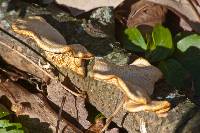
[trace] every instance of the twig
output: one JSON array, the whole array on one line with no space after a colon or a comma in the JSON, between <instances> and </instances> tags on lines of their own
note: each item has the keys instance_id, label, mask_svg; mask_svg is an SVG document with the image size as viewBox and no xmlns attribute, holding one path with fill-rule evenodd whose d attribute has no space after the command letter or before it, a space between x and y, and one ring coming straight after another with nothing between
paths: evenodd
<instances>
[{"instance_id":1,"label":"twig","mask_svg":"<svg viewBox=\"0 0 200 133\"><path fill-rule=\"evenodd\" d=\"M120 109L123 105L125 101L126 96L124 96L120 103L115 110L106 121L106 123L102 129L101 129L100 133L103 133L108 127L112 121L112 120L116 115L119 111Z\"/></svg>"},{"instance_id":2,"label":"twig","mask_svg":"<svg viewBox=\"0 0 200 133\"><path fill-rule=\"evenodd\" d=\"M56 129L56 133L58 133L59 129L59 125L61 118L61 116L63 108L66 98L66 96L63 96L60 108L58 116L57 124Z\"/></svg>"},{"instance_id":3,"label":"twig","mask_svg":"<svg viewBox=\"0 0 200 133\"><path fill-rule=\"evenodd\" d=\"M147 133L146 125L143 119L141 117L140 122L140 132L143 133Z\"/></svg>"},{"instance_id":4,"label":"twig","mask_svg":"<svg viewBox=\"0 0 200 133\"><path fill-rule=\"evenodd\" d=\"M66 90L72 94L77 97L81 97L86 98L86 96L84 94L78 93L75 92L65 86L66 85L61 84L62 87Z\"/></svg>"}]
</instances>

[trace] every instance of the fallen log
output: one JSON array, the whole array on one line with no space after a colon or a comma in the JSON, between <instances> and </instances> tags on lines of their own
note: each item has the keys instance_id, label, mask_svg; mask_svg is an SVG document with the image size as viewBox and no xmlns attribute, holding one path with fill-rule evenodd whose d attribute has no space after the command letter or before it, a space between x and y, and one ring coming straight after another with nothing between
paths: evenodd
<instances>
[{"instance_id":1,"label":"fallen log","mask_svg":"<svg viewBox=\"0 0 200 133\"><path fill-rule=\"evenodd\" d=\"M125 128L129 132L141 132L142 128L146 130L151 133L158 132L173 132L180 128L184 122L189 120L186 112L189 112L197 107L189 101L181 99L178 100L174 99L170 102L175 105L169 112L168 116L165 118L159 118L156 114L152 113L143 112L135 113L129 113L125 110L121 109L117 116L112 120L119 126ZM87 93L89 101L94 106L107 117L111 115L122 99L123 94L116 86L100 81L94 80L87 76L83 77L68 69L64 67L59 67L51 60L44 60L44 62L50 62L52 71L51 72L55 70L59 72L59 80L65 82L63 83L72 84L77 88ZM12 49L8 50L5 46L0 44L1 49L0 54L4 60L5 60L10 64L16 66L16 63L12 60L8 60L8 56L10 55L9 51L15 50L21 53L23 50L23 55L29 59L37 65L41 56L39 55L43 55L44 59L45 59L43 51L36 47L33 41L15 34L10 30L12 29L7 29L7 31L21 40L23 40L22 42L13 38L2 32L1 33L2 40L6 41L6 44L10 45ZM46 79L42 76L25 68L21 64L18 68L33 74L43 79ZM87 65L87 71L90 71L92 63ZM47 76L53 79L55 75L51 76L51 74ZM42 69L41 71L47 72ZM198 110L197 108L193 113ZM27 63L23 62L23 65ZM26 45L23 44L24 41ZM183 117L186 115L187 117ZM34 54L39 53L41 54Z\"/></svg>"}]
</instances>

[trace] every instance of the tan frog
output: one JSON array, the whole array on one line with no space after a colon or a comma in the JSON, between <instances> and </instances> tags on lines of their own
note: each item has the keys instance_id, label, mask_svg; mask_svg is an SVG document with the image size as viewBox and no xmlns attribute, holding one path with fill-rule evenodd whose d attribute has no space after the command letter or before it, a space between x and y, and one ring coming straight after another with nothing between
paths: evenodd
<instances>
[{"instance_id":1,"label":"tan frog","mask_svg":"<svg viewBox=\"0 0 200 133\"><path fill-rule=\"evenodd\" d=\"M85 47L79 44L77 44L67 45L67 44L64 38L58 31L45 21L42 17L38 16L32 16L34 17L29 17L25 19L19 19L15 21L12 25L12 28L16 33L27 36L32 38L40 48L44 50L46 55L48 59L53 60L53 61L57 66L62 67L66 67L70 69L80 75L85 76L84 60L87 59L91 59L93 56Z\"/></svg>"},{"instance_id":2,"label":"tan frog","mask_svg":"<svg viewBox=\"0 0 200 133\"><path fill-rule=\"evenodd\" d=\"M126 99L122 105L123 105L124 109L130 112L148 111L155 112L157 115L162 117L166 115L170 108L170 103L167 101L157 101L151 100L150 95L152 95L154 89L154 85L156 81L162 77L162 75L161 71L157 68L153 66L146 60L142 58L139 58L132 63L132 64L124 66L115 65L106 61L105 60L96 58L92 70L89 74L89 76L97 80L103 81L116 86L123 92L126 98L124 99ZM115 116L112 113L111 117ZM116 115L116 111L113 113ZM119 108L117 109L116 110L119 110Z\"/></svg>"}]
</instances>

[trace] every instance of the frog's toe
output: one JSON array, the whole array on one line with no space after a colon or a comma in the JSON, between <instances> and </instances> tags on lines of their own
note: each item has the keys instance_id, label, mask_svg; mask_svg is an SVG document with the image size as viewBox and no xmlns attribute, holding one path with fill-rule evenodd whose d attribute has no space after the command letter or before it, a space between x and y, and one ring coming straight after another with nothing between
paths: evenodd
<instances>
[{"instance_id":1,"label":"frog's toe","mask_svg":"<svg viewBox=\"0 0 200 133\"><path fill-rule=\"evenodd\" d=\"M167 112L170 108L171 105L170 104L168 101L150 101L152 102L148 104L147 107L147 111L149 111L158 112L159 114L159 110L161 114L162 113L161 109L162 110L164 111L162 112Z\"/></svg>"},{"instance_id":2,"label":"frog's toe","mask_svg":"<svg viewBox=\"0 0 200 133\"><path fill-rule=\"evenodd\" d=\"M160 117L163 117L167 115L167 113L170 109L170 103L167 101L151 101L150 103L146 104L138 104L133 101L128 100L130 101L124 103L124 107L127 111L132 112L137 112L141 111L154 112Z\"/></svg>"}]
</instances>

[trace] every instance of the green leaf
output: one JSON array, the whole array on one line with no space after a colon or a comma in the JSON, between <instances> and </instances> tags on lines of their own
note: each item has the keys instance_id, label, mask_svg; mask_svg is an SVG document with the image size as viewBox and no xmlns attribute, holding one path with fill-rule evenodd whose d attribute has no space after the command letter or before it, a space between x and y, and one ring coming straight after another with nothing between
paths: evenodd
<instances>
[{"instance_id":1,"label":"green leaf","mask_svg":"<svg viewBox=\"0 0 200 133\"><path fill-rule=\"evenodd\" d=\"M100 112L97 116L96 114L95 121L98 119L102 119L106 117L101 113Z\"/></svg>"},{"instance_id":2,"label":"green leaf","mask_svg":"<svg viewBox=\"0 0 200 133\"><path fill-rule=\"evenodd\" d=\"M9 120L3 119L4 120L0 120L0 133L24 133L24 131L22 129L22 125L19 123L10 123ZM4 118L3 117L8 115L10 114L7 108L1 104L0 105L0 118Z\"/></svg>"},{"instance_id":3,"label":"green leaf","mask_svg":"<svg viewBox=\"0 0 200 133\"><path fill-rule=\"evenodd\" d=\"M9 131L9 132L16 133L14 132L19 133L17 132L21 133L23 130L19 130L22 129L22 125L19 123L10 123L9 120L0 120L0 129L7 129L8 127Z\"/></svg>"},{"instance_id":4,"label":"green leaf","mask_svg":"<svg viewBox=\"0 0 200 133\"><path fill-rule=\"evenodd\" d=\"M15 129L19 129L23 127L22 126L20 123L10 123L9 127L10 126L13 126L17 128Z\"/></svg>"},{"instance_id":5,"label":"green leaf","mask_svg":"<svg viewBox=\"0 0 200 133\"><path fill-rule=\"evenodd\" d=\"M195 91L195 95L196 95L200 96L200 82L199 84L200 78L200 36L196 34L192 34L194 35L190 35L184 38L179 41L178 40L177 47L178 50L175 56L176 58L189 72L193 82Z\"/></svg>"},{"instance_id":6,"label":"green leaf","mask_svg":"<svg viewBox=\"0 0 200 133\"><path fill-rule=\"evenodd\" d=\"M160 61L165 59L171 55L172 55L173 51L174 51L174 47L173 45L171 33L168 28L166 28L160 25L156 25L153 30L152 35L152 41L153 39L152 43L149 44L148 49L149 50L146 55L146 56L151 62L155 62Z\"/></svg>"},{"instance_id":7,"label":"green leaf","mask_svg":"<svg viewBox=\"0 0 200 133\"><path fill-rule=\"evenodd\" d=\"M190 71L190 72L194 79L200 77L199 73L200 73L200 41L200 36L196 34L194 34L189 36L188 36L179 41L178 41L177 45L177 49L179 50L176 55L176 57L186 69Z\"/></svg>"},{"instance_id":8,"label":"green leaf","mask_svg":"<svg viewBox=\"0 0 200 133\"><path fill-rule=\"evenodd\" d=\"M0 118L1 118L10 114L8 110L4 105L0 104Z\"/></svg>"},{"instance_id":9,"label":"green leaf","mask_svg":"<svg viewBox=\"0 0 200 133\"><path fill-rule=\"evenodd\" d=\"M131 50L135 52L142 52L146 50L147 50L147 46L144 39L142 35L138 29L134 27L135 28L128 28L124 31L125 35L124 40L123 38L124 47L129 50Z\"/></svg>"},{"instance_id":10,"label":"green leaf","mask_svg":"<svg viewBox=\"0 0 200 133\"><path fill-rule=\"evenodd\" d=\"M0 120L0 128L4 128L9 126L9 120Z\"/></svg>"},{"instance_id":11,"label":"green leaf","mask_svg":"<svg viewBox=\"0 0 200 133\"><path fill-rule=\"evenodd\" d=\"M195 89L195 96L198 96L199 98L200 94L200 76L196 78L195 78L193 82L195 83L193 84Z\"/></svg>"},{"instance_id":12,"label":"green leaf","mask_svg":"<svg viewBox=\"0 0 200 133\"><path fill-rule=\"evenodd\" d=\"M24 133L24 131L22 130L10 130L6 132L4 133Z\"/></svg>"},{"instance_id":13,"label":"green leaf","mask_svg":"<svg viewBox=\"0 0 200 133\"><path fill-rule=\"evenodd\" d=\"M184 86L184 81L186 77L187 73L186 69L177 61L174 59L169 59L165 61L162 61L160 62L158 68L159 66L159 69L163 72L164 76L164 77L168 83L169 84L176 87L180 88Z\"/></svg>"},{"instance_id":14,"label":"green leaf","mask_svg":"<svg viewBox=\"0 0 200 133\"><path fill-rule=\"evenodd\" d=\"M0 4L5 1L6 0L0 0Z\"/></svg>"},{"instance_id":15,"label":"green leaf","mask_svg":"<svg viewBox=\"0 0 200 133\"><path fill-rule=\"evenodd\" d=\"M200 48L200 36L196 34L195 34L188 36L184 38L177 43L177 48L182 52L186 52L184 51L188 50L188 48L193 47Z\"/></svg>"},{"instance_id":16,"label":"green leaf","mask_svg":"<svg viewBox=\"0 0 200 133\"><path fill-rule=\"evenodd\" d=\"M6 129L0 129L0 133L6 133L7 132Z\"/></svg>"}]
</instances>

